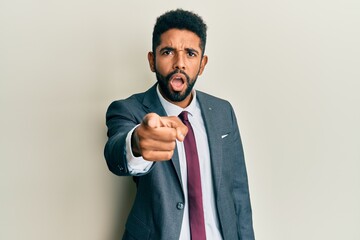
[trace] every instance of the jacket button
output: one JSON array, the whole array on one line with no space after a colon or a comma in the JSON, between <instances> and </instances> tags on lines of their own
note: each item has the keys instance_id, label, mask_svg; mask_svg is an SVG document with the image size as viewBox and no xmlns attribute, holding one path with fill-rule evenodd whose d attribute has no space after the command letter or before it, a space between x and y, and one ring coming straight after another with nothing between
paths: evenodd
<instances>
[{"instance_id":1,"label":"jacket button","mask_svg":"<svg viewBox=\"0 0 360 240\"><path fill-rule=\"evenodd\" d=\"M184 203L180 202L177 203L177 208L178 210L182 210L184 207Z\"/></svg>"}]
</instances>

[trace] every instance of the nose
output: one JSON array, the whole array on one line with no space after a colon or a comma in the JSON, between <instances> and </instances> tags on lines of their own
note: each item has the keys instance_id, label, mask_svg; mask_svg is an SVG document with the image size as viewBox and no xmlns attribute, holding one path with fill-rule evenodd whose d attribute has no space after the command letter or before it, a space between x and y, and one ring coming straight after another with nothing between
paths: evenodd
<instances>
[{"instance_id":1,"label":"nose","mask_svg":"<svg viewBox=\"0 0 360 240\"><path fill-rule=\"evenodd\" d=\"M176 55L175 54L173 67L174 69L185 70L186 66L185 60L185 56L182 55L185 55L181 52L178 52Z\"/></svg>"}]
</instances>

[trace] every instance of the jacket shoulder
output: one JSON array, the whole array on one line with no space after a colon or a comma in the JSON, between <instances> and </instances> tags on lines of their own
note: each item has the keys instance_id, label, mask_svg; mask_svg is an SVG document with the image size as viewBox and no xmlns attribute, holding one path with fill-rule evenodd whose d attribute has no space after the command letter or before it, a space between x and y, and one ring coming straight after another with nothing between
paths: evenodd
<instances>
[{"instance_id":1,"label":"jacket shoulder","mask_svg":"<svg viewBox=\"0 0 360 240\"><path fill-rule=\"evenodd\" d=\"M198 99L201 104L206 104L210 106L212 105L213 106L228 107L232 108L230 103L229 101L212 95L198 90L196 91L197 97Z\"/></svg>"}]
</instances>

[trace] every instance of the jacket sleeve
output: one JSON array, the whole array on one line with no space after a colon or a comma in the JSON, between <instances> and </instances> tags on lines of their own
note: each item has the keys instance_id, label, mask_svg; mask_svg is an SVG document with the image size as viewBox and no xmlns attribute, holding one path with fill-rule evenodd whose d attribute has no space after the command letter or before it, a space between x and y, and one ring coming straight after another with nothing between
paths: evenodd
<instances>
[{"instance_id":1,"label":"jacket sleeve","mask_svg":"<svg viewBox=\"0 0 360 240\"><path fill-rule=\"evenodd\" d=\"M105 146L104 153L107 164L110 171L117 175L123 176L131 175L128 168L126 156L126 138L129 131L133 129L136 125L140 123L142 116L140 115L136 116L129 108L130 104L124 100L119 100L121 101L116 101L110 104L106 113L106 124L108 128L107 134L108 140Z\"/></svg>"},{"instance_id":2,"label":"jacket sleeve","mask_svg":"<svg viewBox=\"0 0 360 240\"><path fill-rule=\"evenodd\" d=\"M232 108L231 109L232 119L233 125L234 137L234 141L236 145L234 146L236 154L235 169L239 172L234 175L234 191L233 191L235 203L235 207L237 218L237 226L238 236L243 240L251 240L255 239L254 236L253 226L252 219L252 211L251 207L249 190L248 181L243 149L241 139L237 122L236 117Z\"/></svg>"}]
</instances>

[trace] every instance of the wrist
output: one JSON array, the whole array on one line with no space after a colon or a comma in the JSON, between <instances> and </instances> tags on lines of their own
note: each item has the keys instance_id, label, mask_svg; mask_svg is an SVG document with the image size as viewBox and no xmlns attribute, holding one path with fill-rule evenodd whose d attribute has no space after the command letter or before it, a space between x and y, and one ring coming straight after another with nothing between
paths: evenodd
<instances>
[{"instance_id":1,"label":"wrist","mask_svg":"<svg viewBox=\"0 0 360 240\"><path fill-rule=\"evenodd\" d=\"M131 138L131 148L134 156L136 157L140 157L141 155L141 153L139 145L139 139L137 133L137 127L133 132Z\"/></svg>"}]
</instances>

